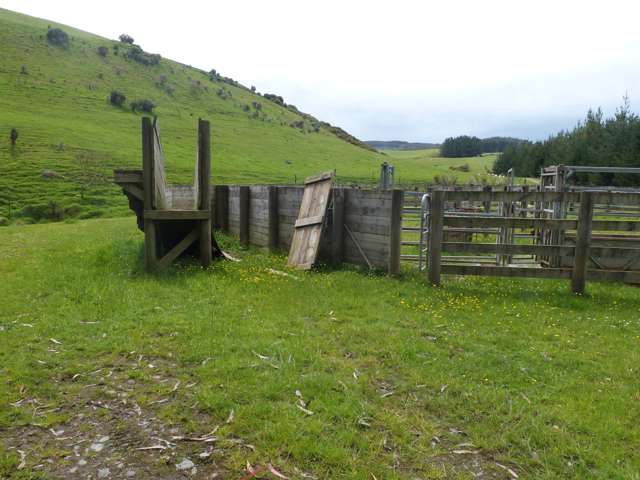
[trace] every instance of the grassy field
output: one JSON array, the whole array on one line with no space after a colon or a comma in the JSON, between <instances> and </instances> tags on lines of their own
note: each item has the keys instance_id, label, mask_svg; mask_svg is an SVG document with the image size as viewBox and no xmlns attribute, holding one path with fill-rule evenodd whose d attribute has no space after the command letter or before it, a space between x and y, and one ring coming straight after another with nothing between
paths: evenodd
<instances>
[{"instance_id":1,"label":"grassy field","mask_svg":"<svg viewBox=\"0 0 640 480\"><path fill-rule=\"evenodd\" d=\"M332 271L326 268L284 276L270 270L284 271L285 256L240 250L232 239L222 238L223 244L243 260L219 262L206 271L186 262L157 277L142 274L142 235L131 218L6 227L0 230L0 278L4 286L0 308L0 433L0 478L70 478L73 472L85 476L109 467L110 478L122 478L130 471L138 478L175 478L177 465L198 469L196 478L247 478L248 462L259 478L275 478L267 466L291 478L409 479L470 478L484 472L484 478L640 478L640 376L640 298L636 287L589 284L589 296L570 296L567 282L531 280L447 278L443 288L429 288L409 270L398 279L347 269Z\"/></svg>"},{"instance_id":2,"label":"grassy field","mask_svg":"<svg viewBox=\"0 0 640 480\"><path fill-rule=\"evenodd\" d=\"M82 31L0 9L0 92L0 216L54 219L69 216L87 217L125 214L128 209L125 198L110 181L113 167L140 167L140 116L127 106L131 100L146 98L154 101L162 132L169 180L175 182L190 182L193 176L197 117L209 118L212 122L213 158L213 179L215 183L292 183L324 170L335 169L340 182L376 182L380 163L385 160L395 161L397 178L404 183L423 183L443 174L467 180L491 167L494 157L448 160L434 158L438 151L414 152L394 152L386 156L347 143L323 127L316 133L307 119L303 128L291 128L290 123L302 120L300 115L249 91L209 77L206 72L166 59L153 66L145 66L122 57L129 47ZM66 49L46 43L48 25L63 28L71 37ZM107 100L113 89L123 92L127 98L125 109L114 107ZM447 166L470 163L471 173L452 171ZM19 133L16 149L10 147L9 132L14 127ZM97 52L101 45L109 49L103 58ZM262 106L258 112L252 102L259 102Z\"/></svg>"}]
</instances>

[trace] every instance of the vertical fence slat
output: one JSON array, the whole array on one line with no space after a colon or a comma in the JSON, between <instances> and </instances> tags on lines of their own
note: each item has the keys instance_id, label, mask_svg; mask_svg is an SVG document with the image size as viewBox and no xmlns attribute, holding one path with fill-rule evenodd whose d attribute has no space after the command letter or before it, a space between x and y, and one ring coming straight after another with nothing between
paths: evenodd
<instances>
[{"instance_id":1,"label":"vertical fence slat","mask_svg":"<svg viewBox=\"0 0 640 480\"><path fill-rule=\"evenodd\" d=\"M278 250L279 238L279 228L278 205L278 188L275 186L269 186L267 191L268 195L267 199L268 205L268 249L272 252Z\"/></svg>"},{"instance_id":2,"label":"vertical fence slat","mask_svg":"<svg viewBox=\"0 0 640 480\"><path fill-rule=\"evenodd\" d=\"M249 206L250 186L240 186L239 189L239 240L242 247L249 247Z\"/></svg>"},{"instance_id":3,"label":"vertical fence slat","mask_svg":"<svg viewBox=\"0 0 640 480\"><path fill-rule=\"evenodd\" d=\"M400 272L401 240L402 230L402 212L404 200L404 190L394 189L391 193L391 201L389 243L388 274L395 275Z\"/></svg>"},{"instance_id":4,"label":"vertical fence slat","mask_svg":"<svg viewBox=\"0 0 640 480\"><path fill-rule=\"evenodd\" d=\"M218 185L214 187L215 189L215 197L214 201L215 213L215 224L222 232L228 232L229 226L229 187L226 185Z\"/></svg>"},{"instance_id":5,"label":"vertical fence slat","mask_svg":"<svg viewBox=\"0 0 640 480\"><path fill-rule=\"evenodd\" d=\"M580 206L578 220L574 261L572 272L572 276L571 285L573 293L579 294L583 294L585 290L588 253L591 235L593 212L593 197L591 192L581 192L580 197Z\"/></svg>"},{"instance_id":6,"label":"vertical fence slat","mask_svg":"<svg viewBox=\"0 0 640 480\"><path fill-rule=\"evenodd\" d=\"M345 207L345 200L346 190L342 188L332 188L333 203L331 233L331 264L334 266L338 266L343 262L344 256L344 225L345 221L344 217Z\"/></svg>"},{"instance_id":7,"label":"vertical fence slat","mask_svg":"<svg viewBox=\"0 0 640 480\"><path fill-rule=\"evenodd\" d=\"M428 281L434 285L440 285L441 269L441 259L443 232L444 202L445 191L433 191L431 199L429 222L428 271Z\"/></svg>"}]
</instances>

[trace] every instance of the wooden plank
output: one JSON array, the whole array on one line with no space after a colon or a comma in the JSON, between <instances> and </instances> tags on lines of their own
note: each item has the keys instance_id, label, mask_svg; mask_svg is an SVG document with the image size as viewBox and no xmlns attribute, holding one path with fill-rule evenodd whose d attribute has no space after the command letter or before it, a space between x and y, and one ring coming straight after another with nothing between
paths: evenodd
<instances>
[{"instance_id":1,"label":"wooden plank","mask_svg":"<svg viewBox=\"0 0 640 480\"><path fill-rule=\"evenodd\" d=\"M140 188L137 184L129 183L125 183L127 184L122 184L122 186L123 190L143 202L144 200L144 192L142 188Z\"/></svg>"},{"instance_id":2,"label":"wooden plank","mask_svg":"<svg viewBox=\"0 0 640 480\"><path fill-rule=\"evenodd\" d=\"M300 228L313 225L322 224L324 220L325 214L320 214L322 215L318 215L311 217L303 218L299 218L295 223L295 228Z\"/></svg>"},{"instance_id":3,"label":"wooden plank","mask_svg":"<svg viewBox=\"0 0 640 480\"><path fill-rule=\"evenodd\" d=\"M571 287L574 294L583 294L585 290L587 264L589 256L588 254L591 232L593 212L593 196L587 192L582 192L580 196L580 207L578 221L578 226L576 236L575 254L574 258L571 281Z\"/></svg>"},{"instance_id":4,"label":"wooden plank","mask_svg":"<svg viewBox=\"0 0 640 480\"><path fill-rule=\"evenodd\" d=\"M151 272L155 270L157 261L157 229L156 222L153 220L144 218L144 230L145 238L144 242L145 256L145 268L147 272Z\"/></svg>"},{"instance_id":5,"label":"wooden plank","mask_svg":"<svg viewBox=\"0 0 640 480\"><path fill-rule=\"evenodd\" d=\"M397 275L400 271L401 235L402 235L402 211L404 200L404 191L395 189L392 192L392 204L390 212L389 227L389 240L388 273L392 275Z\"/></svg>"},{"instance_id":6,"label":"wooden plank","mask_svg":"<svg viewBox=\"0 0 640 480\"><path fill-rule=\"evenodd\" d=\"M640 284L640 271L599 270L587 270L586 275L587 280L592 281L617 282Z\"/></svg>"},{"instance_id":7,"label":"wooden plank","mask_svg":"<svg viewBox=\"0 0 640 480\"><path fill-rule=\"evenodd\" d=\"M493 265L462 265L442 264L442 273L446 274L461 275L488 276L520 277L533 278L566 279L571 277L571 269L553 268L525 267L499 266Z\"/></svg>"},{"instance_id":8,"label":"wooden plank","mask_svg":"<svg viewBox=\"0 0 640 480\"><path fill-rule=\"evenodd\" d=\"M428 281L433 285L440 285L441 265L441 253L443 234L444 200L444 192L440 191L435 191L431 195L429 222L428 261Z\"/></svg>"},{"instance_id":9,"label":"wooden plank","mask_svg":"<svg viewBox=\"0 0 640 480\"><path fill-rule=\"evenodd\" d=\"M239 238L241 246L248 247L250 242L249 235L249 200L250 190L248 186L241 186L239 190Z\"/></svg>"},{"instance_id":10,"label":"wooden plank","mask_svg":"<svg viewBox=\"0 0 640 480\"><path fill-rule=\"evenodd\" d=\"M579 198L580 192L522 191L512 191L508 192L501 190L494 191L489 189L484 190L452 190L446 191L446 201L455 201L494 202L542 202L549 203L558 201L573 202L578 202ZM599 191L595 189L592 192L594 196L594 203L616 205L636 205L640 204L640 193L623 191Z\"/></svg>"},{"instance_id":11,"label":"wooden plank","mask_svg":"<svg viewBox=\"0 0 640 480\"><path fill-rule=\"evenodd\" d=\"M452 253L482 253L493 254L497 253L504 254L527 254L547 256L554 256L573 257L575 248L572 246L554 246L526 244L505 244L483 243L447 242L442 242L442 251Z\"/></svg>"},{"instance_id":12,"label":"wooden plank","mask_svg":"<svg viewBox=\"0 0 640 480\"><path fill-rule=\"evenodd\" d=\"M624 231L629 232L640 231L640 221L626 221L604 220L592 220L592 231Z\"/></svg>"},{"instance_id":13,"label":"wooden plank","mask_svg":"<svg viewBox=\"0 0 640 480\"><path fill-rule=\"evenodd\" d=\"M209 266L212 260L212 228L211 219L199 221L199 249L200 259L201 265L205 268Z\"/></svg>"},{"instance_id":14,"label":"wooden plank","mask_svg":"<svg viewBox=\"0 0 640 480\"><path fill-rule=\"evenodd\" d=\"M153 165L154 183L153 206L157 209L166 209L171 207L167 201L166 186L166 180L163 151L160 140L159 126L156 116L153 120L152 131Z\"/></svg>"},{"instance_id":15,"label":"wooden plank","mask_svg":"<svg viewBox=\"0 0 640 480\"><path fill-rule=\"evenodd\" d=\"M521 229L550 229L573 230L577 229L577 221L573 220L509 217L473 216L444 215L444 225L448 227L463 227L472 228L493 227L491 228L503 227Z\"/></svg>"},{"instance_id":16,"label":"wooden plank","mask_svg":"<svg viewBox=\"0 0 640 480\"><path fill-rule=\"evenodd\" d=\"M214 203L216 215L216 225L224 232L228 232L229 228L229 187L225 185L215 185L215 199Z\"/></svg>"},{"instance_id":17,"label":"wooden plank","mask_svg":"<svg viewBox=\"0 0 640 480\"><path fill-rule=\"evenodd\" d=\"M211 212L207 210L144 210L144 219L161 220L203 220L210 219Z\"/></svg>"},{"instance_id":18,"label":"wooden plank","mask_svg":"<svg viewBox=\"0 0 640 480\"><path fill-rule=\"evenodd\" d=\"M153 208L153 192L155 188L154 184L153 165L153 144L151 120L147 117L142 117L142 143L143 165L143 180L144 208L150 210ZM144 218L144 223L145 241L144 245L145 251L145 268L149 273L155 269L157 260L157 234L155 222L149 218Z\"/></svg>"},{"instance_id":19,"label":"wooden plank","mask_svg":"<svg viewBox=\"0 0 640 480\"><path fill-rule=\"evenodd\" d=\"M269 186L267 191L268 213L268 240L267 245L270 251L276 251L278 248L279 238L278 193L278 187L274 186Z\"/></svg>"},{"instance_id":20,"label":"wooden plank","mask_svg":"<svg viewBox=\"0 0 640 480\"><path fill-rule=\"evenodd\" d=\"M333 207L332 212L331 237L331 264L334 266L338 266L343 262L344 256L344 246L345 200L346 190L342 188L332 188L332 203Z\"/></svg>"},{"instance_id":21,"label":"wooden plank","mask_svg":"<svg viewBox=\"0 0 640 480\"><path fill-rule=\"evenodd\" d=\"M310 269L316 259L322 231L323 222L305 226L296 228L294 232L288 259L288 265L303 269ZM299 210L298 220L321 216L324 218L328 205L329 197L331 189L332 175L319 180L314 179L305 188Z\"/></svg>"},{"instance_id":22,"label":"wooden plank","mask_svg":"<svg viewBox=\"0 0 640 480\"><path fill-rule=\"evenodd\" d=\"M143 171L138 169L134 170L114 170L114 183L119 184L143 184Z\"/></svg>"},{"instance_id":23,"label":"wooden plank","mask_svg":"<svg viewBox=\"0 0 640 480\"><path fill-rule=\"evenodd\" d=\"M324 172L320 174L308 177L305 180L305 186L310 185L314 183L321 182L326 180L330 180L334 177L334 172L332 171L328 171L330 172Z\"/></svg>"},{"instance_id":24,"label":"wooden plank","mask_svg":"<svg viewBox=\"0 0 640 480\"><path fill-rule=\"evenodd\" d=\"M170 263L174 261L179 255L195 241L197 240L200 234L199 228L196 228L188 234L177 244L160 260L158 262L155 269L157 271L161 271L168 267Z\"/></svg>"}]
</instances>

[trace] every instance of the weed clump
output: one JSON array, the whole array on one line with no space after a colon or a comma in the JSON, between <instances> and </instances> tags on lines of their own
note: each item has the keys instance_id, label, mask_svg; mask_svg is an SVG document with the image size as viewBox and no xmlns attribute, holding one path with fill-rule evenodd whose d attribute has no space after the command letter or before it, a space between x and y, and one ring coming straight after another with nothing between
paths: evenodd
<instances>
[{"instance_id":1,"label":"weed clump","mask_svg":"<svg viewBox=\"0 0 640 480\"><path fill-rule=\"evenodd\" d=\"M150 54L146 52L140 47L134 44L124 55L125 58L129 59L146 66L153 66L159 64L161 57L159 54Z\"/></svg>"}]
</instances>

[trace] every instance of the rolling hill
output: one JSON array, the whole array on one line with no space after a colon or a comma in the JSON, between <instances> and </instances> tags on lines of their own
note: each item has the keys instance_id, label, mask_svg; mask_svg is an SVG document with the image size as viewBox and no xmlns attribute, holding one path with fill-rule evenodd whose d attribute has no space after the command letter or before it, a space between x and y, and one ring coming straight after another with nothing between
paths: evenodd
<instances>
[{"instance_id":1,"label":"rolling hill","mask_svg":"<svg viewBox=\"0 0 640 480\"><path fill-rule=\"evenodd\" d=\"M130 103L143 100L152 102L161 127L169 182L188 182L192 180L195 152L197 118L206 118L212 122L213 183L293 183L320 171L335 169L340 182L376 182L381 161L388 160L396 164L396 180L406 184L423 184L444 173L466 181L484 168L472 169L471 175L434 163L436 151L416 152L407 159L405 152L388 152L385 156L341 129L301 112L276 94L259 94L212 70L208 72L145 52L142 46L106 39L74 28L0 9L0 135L0 218L0 222L54 220L70 217L86 218L129 214L126 199L111 181L112 168L140 166L140 107L134 112ZM127 97L120 107L113 105L109 99L114 91ZM57 34L65 39L56 29L67 33L66 43L56 45ZM11 146L10 135L13 128L19 134L15 147ZM494 158L485 158L484 162L489 168ZM464 164L465 159L456 159L456 164Z\"/></svg>"},{"instance_id":2,"label":"rolling hill","mask_svg":"<svg viewBox=\"0 0 640 480\"><path fill-rule=\"evenodd\" d=\"M190 181L193 173L197 117L208 118L212 123L214 182L274 182L291 183L317 171L335 168L342 179L348 180L371 176L383 156L351 143L357 141L341 130L323 123L284 104L275 95L273 101L258 95L227 78L162 58L154 65L144 65L149 57L131 45L106 39L69 27L0 9L0 116L0 216L14 216L21 213L34 218L64 216L64 212L86 216L126 212L126 201L110 182L111 169L140 165L140 113L133 112L129 103L140 98L153 101L162 129L169 181ZM49 28L59 28L68 34L68 46L53 45L47 37ZM122 108L110 104L109 96L114 89L127 96ZM16 147L10 147L10 131L14 128L19 132Z\"/></svg>"}]
</instances>

